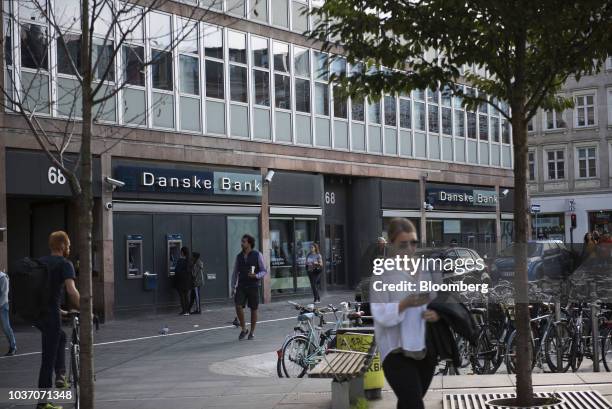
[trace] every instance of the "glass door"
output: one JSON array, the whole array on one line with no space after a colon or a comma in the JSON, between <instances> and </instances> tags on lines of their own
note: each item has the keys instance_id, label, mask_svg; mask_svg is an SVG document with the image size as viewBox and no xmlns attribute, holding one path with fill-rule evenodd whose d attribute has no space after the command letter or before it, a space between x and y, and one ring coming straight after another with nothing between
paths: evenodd
<instances>
[{"instance_id":1,"label":"glass door","mask_svg":"<svg viewBox=\"0 0 612 409\"><path fill-rule=\"evenodd\" d=\"M341 286L346 285L346 273L344 259L344 225L328 224L325 227L325 270L327 283L332 286Z\"/></svg>"}]
</instances>

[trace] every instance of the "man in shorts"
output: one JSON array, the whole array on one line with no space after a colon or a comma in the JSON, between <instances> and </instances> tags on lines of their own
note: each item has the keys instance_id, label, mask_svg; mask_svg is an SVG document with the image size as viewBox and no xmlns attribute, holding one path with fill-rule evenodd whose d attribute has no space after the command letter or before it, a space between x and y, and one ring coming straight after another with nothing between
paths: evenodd
<instances>
[{"instance_id":1,"label":"man in shorts","mask_svg":"<svg viewBox=\"0 0 612 409\"><path fill-rule=\"evenodd\" d=\"M249 340L254 340L254 333L257 321L257 312L259 301L259 289L261 284L261 280L267 273L262 254L254 249L255 245L255 240L253 236L246 234L241 238L241 246L242 250L236 257L232 277L232 286L237 317L240 324L241 330L239 340L243 339L248 335ZM251 320L250 333L246 328L244 313L244 308L247 304L251 311Z\"/></svg>"}]
</instances>

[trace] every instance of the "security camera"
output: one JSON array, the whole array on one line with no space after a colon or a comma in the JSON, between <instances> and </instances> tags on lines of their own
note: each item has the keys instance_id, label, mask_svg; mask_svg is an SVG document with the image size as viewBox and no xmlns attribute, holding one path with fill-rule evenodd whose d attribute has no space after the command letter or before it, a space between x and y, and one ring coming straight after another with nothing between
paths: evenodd
<instances>
[{"instance_id":1,"label":"security camera","mask_svg":"<svg viewBox=\"0 0 612 409\"><path fill-rule=\"evenodd\" d=\"M509 189L503 189L501 193L502 197L506 197L508 195L509 191Z\"/></svg>"},{"instance_id":2,"label":"security camera","mask_svg":"<svg viewBox=\"0 0 612 409\"><path fill-rule=\"evenodd\" d=\"M104 179L106 183L107 183L113 187L113 190L117 188L121 188L125 186L125 182L115 179L112 178L108 176L107 175Z\"/></svg>"},{"instance_id":3,"label":"security camera","mask_svg":"<svg viewBox=\"0 0 612 409\"><path fill-rule=\"evenodd\" d=\"M274 176L275 172L274 170L269 170L266 175L265 177L265 181L269 183L271 183Z\"/></svg>"},{"instance_id":4,"label":"security camera","mask_svg":"<svg viewBox=\"0 0 612 409\"><path fill-rule=\"evenodd\" d=\"M113 204L112 202L109 202L105 203L105 206L106 210L111 210L113 208Z\"/></svg>"},{"instance_id":5,"label":"security camera","mask_svg":"<svg viewBox=\"0 0 612 409\"><path fill-rule=\"evenodd\" d=\"M424 202L423 205L424 209L428 211L432 211L434 209L433 205L430 204L426 202Z\"/></svg>"}]
</instances>

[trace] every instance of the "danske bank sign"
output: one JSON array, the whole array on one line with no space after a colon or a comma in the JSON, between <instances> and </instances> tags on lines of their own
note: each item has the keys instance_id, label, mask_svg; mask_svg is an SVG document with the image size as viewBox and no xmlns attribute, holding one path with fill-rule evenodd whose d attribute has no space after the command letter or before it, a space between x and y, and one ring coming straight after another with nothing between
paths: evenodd
<instances>
[{"instance_id":1,"label":"danske bank sign","mask_svg":"<svg viewBox=\"0 0 612 409\"><path fill-rule=\"evenodd\" d=\"M261 175L244 173L207 171L188 170L184 169L145 168L128 166L121 166L116 168L114 174L117 179L124 181L127 185L117 190L128 192L186 193L212 195L234 195L261 196L262 184Z\"/></svg>"},{"instance_id":2,"label":"danske bank sign","mask_svg":"<svg viewBox=\"0 0 612 409\"><path fill-rule=\"evenodd\" d=\"M428 203L435 205L444 205L471 206L494 207L497 203L497 196L493 190L463 189L449 189L433 188L427 190Z\"/></svg>"}]
</instances>

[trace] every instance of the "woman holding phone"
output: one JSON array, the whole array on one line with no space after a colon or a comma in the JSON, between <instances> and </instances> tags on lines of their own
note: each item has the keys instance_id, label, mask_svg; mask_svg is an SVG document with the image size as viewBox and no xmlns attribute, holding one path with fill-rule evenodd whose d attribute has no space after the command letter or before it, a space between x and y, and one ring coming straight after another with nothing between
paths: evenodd
<instances>
[{"instance_id":1,"label":"woman holding phone","mask_svg":"<svg viewBox=\"0 0 612 409\"><path fill-rule=\"evenodd\" d=\"M322 257L320 253L318 244L314 242L310 244L310 250L306 258L306 266L309 279L315 303L320 302L320 298L319 289L320 279L323 269L323 262Z\"/></svg>"},{"instance_id":2,"label":"woman holding phone","mask_svg":"<svg viewBox=\"0 0 612 409\"><path fill-rule=\"evenodd\" d=\"M422 293L418 291L418 281L433 279L428 271L421 270L414 272L396 269L385 272L376 278L390 284L405 282L414 283L414 291L377 291L370 289L371 310L374 319L376 340L380 350L385 377L398 398L397 409L424 409L423 398L433 378L437 357L426 349L426 323L439 321L439 317L436 312L427 308L427 304L436 296L432 293ZM414 257L418 243L418 239L415 226L408 219L396 218L390 222L388 232L390 244L387 256L391 258L408 256Z\"/></svg>"}]
</instances>

